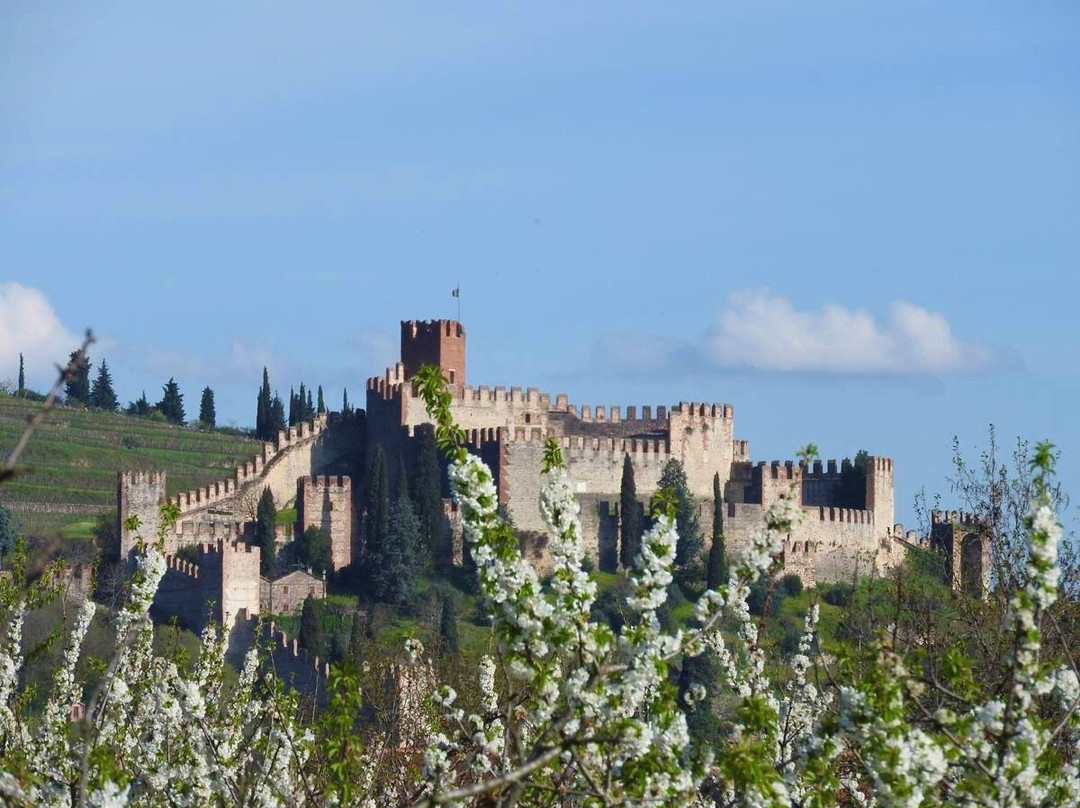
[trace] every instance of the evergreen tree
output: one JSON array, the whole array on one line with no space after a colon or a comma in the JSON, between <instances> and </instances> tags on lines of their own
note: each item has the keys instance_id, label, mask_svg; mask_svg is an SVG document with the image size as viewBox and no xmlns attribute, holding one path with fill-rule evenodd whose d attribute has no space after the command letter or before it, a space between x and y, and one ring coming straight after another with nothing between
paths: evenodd
<instances>
[{"instance_id":1,"label":"evergreen tree","mask_svg":"<svg viewBox=\"0 0 1080 808\"><path fill-rule=\"evenodd\" d=\"M268 486L263 491L257 504L254 543L261 548L260 565L260 571L263 576L271 578L275 575L277 567L276 528L277 511L271 491Z\"/></svg>"},{"instance_id":2,"label":"evergreen tree","mask_svg":"<svg viewBox=\"0 0 1080 808\"><path fill-rule=\"evenodd\" d=\"M305 599L302 610L298 640L300 645L306 649L314 656L325 659L326 645L321 623L319 604L312 595L308 595Z\"/></svg>"},{"instance_id":3,"label":"evergreen tree","mask_svg":"<svg viewBox=\"0 0 1080 808\"><path fill-rule=\"evenodd\" d=\"M729 571L727 562L724 535L724 507L723 494L719 474L715 473L713 484L714 503L713 516L713 533L707 569L707 588L714 589L728 582Z\"/></svg>"},{"instance_id":4,"label":"evergreen tree","mask_svg":"<svg viewBox=\"0 0 1080 808\"><path fill-rule=\"evenodd\" d=\"M678 699L680 706L689 707L686 716L688 730L693 741L703 748L716 748L723 736L723 728L720 720L716 713L715 683L722 678L714 652L709 649L697 656L684 656L678 682ZM705 690L704 698L699 703L693 694L695 684L703 686Z\"/></svg>"},{"instance_id":5,"label":"evergreen tree","mask_svg":"<svg viewBox=\"0 0 1080 808\"><path fill-rule=\"evenodd\" d=\"M118 401L113 386L111 375L107 367L107 362L103 359L100 366L99 371L93 383L90 398L90 406L111 412L115 412L118 407Z\"/></svg>"},{"instance_id":6,"label":"evergreen tree","mask_svg":"<svg viewBox=\"0 0 1080 808\"><path fill-rule=\"evenodd\" d=\"M270 433L271 406L272 402L267 369L264 365L262 384L260 388L257 400L256 429L256 436L259 440L268 441L274 439Z\"/></svg>"},{"instance_id":7,"label":"evergreen tree","mask_svg":"<svg viewBox=\"0 0 1080 808\"><path fill-rule=\"evenodd\" d=\"M441 491L441 474L433 424L424 424L416 427L417 450L416 462L413 475L413 500L420 523L422 545L428 558L442 569L452 562L449 533L444 530Z\"/></svg>"},{"instance_id":8,"label":"evergreen tree","mask_svg":"<svg viewBox=\"0 0 1080 808\"><path fill-rule=\"evenodd\" d=\"M179 390L179 386L171 376L169 380L163 387L163 398L158 402L157 407L169 422L182 425L185 421L185 414L183 404L183 397Z\"/></svg>"},{"instance_id":9,"label":"evergreen tree","mask_svg":"<svg viewBox=\"0 0 1080 808\"><path fill-rule=\"evenodd\" d=\"M65 396L68 404L80 404L84 406L90 406L90 384L89 375L91 363L88 356L84 354L81 361L75 367L71 376L65 383ZM78 355L78 351L70 353L69 362L74 362Z\"/></svg>"},{"instance_id":10,"label":"evergreen tree","mask_svg":"<svg viewBox=\"0 0 1080 808\"><path fill-rule=\"evenodd\" d=\"M354 670L359 670L363 662L366 633L366 622L364 614L357 608L353 613L350 635L345 657L345 663Z\"/></svg>"},{"instance_id":11,"label":"evergreen tree","mask_svg":"<svg viewBox=\"0 0 1080 808\"><path fill-rule=\"evenodd\" d=\"M11 511L4 506L0 506L0 556L5 556L12 551L15 547L17 535L17 525L14 517Z\"/></svg>"},{"instance_id":12,"label":"evergreen tree","mask_svg":"<svg viewBox=\"0 0 1080 808\"><path fill-rule=\"evenodd\" d=\"M457 631L457 624L458 620L455 602L449 594L444 594L442 598L442 605L439 631L443 648L448 654L453 655L457 654L459 646Z\"/></svg>"},{"instance_id":13,"label":"evergreen tree","mask_svg":"<svg viewBox=\"0 0 1080 808\"><path fill-rule=\"evenodd\" d=\"M216 416L215 399L213 390L207 386L202 392L200 407L199 421L206 427L211 428L216 427Z\"/></svg>"},{"instance_id":14,"label":"evergreen tree","mask_svg":"<svg viewBox=\"0 0 1080 808\"><path fill-rule=\"evenodd\" d=\"M342 415L352 415L352 409L348 399L347 388L343 389L343 396Z\"/></svg>"},{"instance_id":15,"label":"evergreen tree","mask_svg":"<svg viewBox=\"0 0 1080 808\"><path fill-rule=\"evenodd\" d=\"M407 479L402 467L398 480L397 495L390 511L389 525L374 572L374 588L376 596L385 602L400 606L414 594L418 569L417 559L420 541L420 525L408 493Z\"/></svg>"},{"instance_id":16,"label":"evergreen tree","mask_svg":"<svg viewBox=\"0 0 1080 808\"><path fill-rule=\"evenodd\" d=\"M385 454L381 446L377 446L367 473L365 497L366 523L366 552L371 560L375 561L381 553L382 543L389 526L389 494Z\"/></svg>"},{"instance_id":17,"label":"evergreen tree","mask_svg":"<svg viewBox=\"0 0 1080 808\"><path fill-rule=\"evenodd\" d=\"M326 531L319 527L312 525L303 532L297 544L297 552L301 561L312 570L313 574L319 575L332 572L332 559L330 538Z\"/></svg>"},{"instance_id":18,"label":"evergreen tree","mask_svg":"<svg viewBox=\"0 0 1080 808\"><path fill-rule=\"evenodd\" d=\"M305 412L304 421L310 421L314 420L316 413L312 398L312 392L308 388L307 393L305 407Z\"/></svg>"},{"instance_id":19,"label":"evergreen tree","mask_svg":"<svg viewBox=\"0 0 1080 808\"><path fill-rule=\"evenodd\" d=\"M288 424L290 427L297 425L298 415L298 401L295 389L291 387L290 390L290 396L288 418Z\"/></svg>"},{"instance_id":20,"label":"evergreen tree","mask_svg":"<svg viewBox=\"0 0 1080 808\"><path fill-rule=\"evenodd\" d=\"M21 395L26 388L25 377L24 358L22 353L20 351L19 358L18 385L18 394ZM320 401L321 399L321 387L320 389Z\"/></svg>"},{"instance_id":21,"label":"evergreen tree","mask_svg":"<svg viewBox=\"0 0 1080 808\"><path fill-rule=\"evenodd\" d=\"M326 413L323 390L319 384L317 394L317 415L322 415Z\"/></svg>"},{"instance_id":22,"label":"evergreen tree","mask_svg":"<svg viewBox=\"0 0 1080 808\"><path fill-rule=\"evenodd\" d=\"M671 459L665 466L659 484L660 488L670 488L674 490L677 504L676 513L676 527L678 535L675 562L676 567L685 568L693 562L701 551L703 543L694 500L690 494L684 468L679 460Z\"/></svg>"},{"instance_id":23,"label":"evergreen tree","mask_svg":"<svg viewBox=\"0 0 1080 808\"><path fill-rule=\"evenodd\" d=\"M633 567L635 558L639 552L642 534L642 511L637 498L634 471L629 454L625 454L622 474L620 500L620 562L625 570Z\"/></svg>"},{"instance_id":24,"label":"evergreen tree","mask_svg":"<svg viewBox=\"0 0 1080 808\"><path fill-rule=\"evenodd\" d=\"M276 440L278 433L286 428L284 404L280 396L275 393L268 410L267 429L268 437L264 439L272 442Z\"/></svg>"},{"instance_id":25,"label":"evergreen tree","mask_svg":"<svg viewBox=\"0 0 1080 808\"><path fill-rule=\"evenodd\" d=\"M127 414L142 417L146 417L150 414L152 407L146 396L145 389L138 400L130 402L126 410Z\"/></svg>"}]
</instances>

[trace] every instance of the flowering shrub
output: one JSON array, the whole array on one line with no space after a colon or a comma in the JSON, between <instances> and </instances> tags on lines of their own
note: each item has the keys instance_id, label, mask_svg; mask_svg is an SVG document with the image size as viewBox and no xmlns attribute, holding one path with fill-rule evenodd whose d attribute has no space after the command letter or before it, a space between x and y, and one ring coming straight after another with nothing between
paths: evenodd
<instances>
[{"instance_id":1,"label":"flowering shrub","mask_svg":"<svg viewBox=\"0 0 1080 808\"><path fill-rule=\"evenodd\" d=\"M557 444L545 448L540 511L549 531L553 573L546 587L522 556L512 528L500 517L491 470L464 449L441 374L425 367L414 380L436 424L437 441L450 460L450 480L492 624L495 649L478 664L479 698L464 699L448 685L425 687L429 703L409 720L423 725L427 748L410 750L361 719L362 699L377 688L358 671L334 671L329 703L317 718L305 713L251 649L236 684L227 687L223 635L212 627L203 634L201 654L190 670L152 653L149 607L165 569L159 541L143 545L126 605L116 618L117 646L92 694L76 677L82 642L96 607L86 603L74 621L43 713L29 714L26 683L20 684L22 623L28 602L41 594L17 580L4 590L6 628L0 647L0 797L8 805L179 806L729 806L1048 806L1080 804L1076 743L1080 740L1080 680L1073 665L1052 667L1040 659L1042 616L1058 595L1056 554L1062 531L1046 494L1053 463L1047 446L1036 455L1038 493L1030 511L1027 579L1013 595L1004 629L1013 637L1006 681L976 688L962 652L949 657L947 681L924 682L881 636L859 667L815 659L816 605L810 609L796 652L776 679L747 606L751 585L774 568L784 540L803 516L793 497L778 501L731 567L729 582L698 598L693 628L664 632L656 613L666 600L677 539L672 497L662 490L652 500L652 520L632 570L631 617L619 632L589 618L597 588L585 570L579 507ZM734 702L736 721L717 749L696 748L687 729L687 712L707 704L706 686ZM672 671L687 658L707 652L718 661L718 680L689 687L680 701ZM419 641L409 640L401 664L426 683L431 670ZM71 707L86 700L85 716L70 722ZM936 708L924 707L927 687L936 690ZM176 515L165 509L163 531Z\"/></svg>"}]
</instances>

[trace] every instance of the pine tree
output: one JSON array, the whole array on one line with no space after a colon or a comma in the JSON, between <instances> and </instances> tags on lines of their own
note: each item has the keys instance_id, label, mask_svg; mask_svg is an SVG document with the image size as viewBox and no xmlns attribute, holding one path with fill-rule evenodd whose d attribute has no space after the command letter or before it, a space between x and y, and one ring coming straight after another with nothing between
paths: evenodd
<instances>
[{"instance_id":1,"label":"pine tree","mask_svg":"<svg viewBox=\"0 0 1080 808\"><path fill-rule=\"evenodd\" d=\"M317 415L322 415L326 413L323 390L319 384L317 394Z\"/></svg>"},{"instance_id":2,"label":"pine tree","mask_svg":"<svg viewBox=\"0 0 1080 808\"><path fill-rule=\"evenodd\" d=\"M632 568L639 553L642 533L642 511L637 498L634 471L630 456L625 454L621 482L620 505L620 562L624 569Z\"/></svg>"},{"instance_id":3,"label":"pine tree","mask_svg":"<svg viewBox=\"0 0 1080 808\"><path fill-rule=\"evenodd\" d=\"M19 358L18 385L18 394L21 395L26 388L24 360L23 354L20 351ZM321 398L321 387L320 389L320 400Z\"/></svg>"},{"instance_id":4,"label":"pine tree","mask_svg":"<svg viewBox=\"0 0 1080 808\"><path fill-rule=\"evenodd\" d=\"M385 454L381 446L377 446L367 473L365 497L366 523L366 554L373 560L377 559L381 552L381 547L389 525L389 494Z\"/></svg>"},{"instance_id":5,"label":"pine tree","mask_svg":"<svg viewBox=\"0 0 1080 808\"><path fill-rule=\"evenodd\" d=\"M213 390L207 385L202 392L200 407L199 421L207 428L212 428L216 426L216 416L215 399Z\"/></svg>"},{"instance_id":6,"label":"pine tree","mask_svg":"<svg viewBox=\"0 0 1080 808\"><path fill-rule=\"evenodd\" d=\"M413 475L413 499L420 523L422 544L426 555L438 568L444 568L452 562L449 534L444 530L441 491L441 474L433 425L424 424L416 427L417 449L416 462Z\"/></svg>"},{"instance_id":7,"label":"pine tree","mask_svg":"<svg viewBox=\"0 0 1080 808\"><path fill-rule=\"evenodd\" d=\"M90 386L89 373L92 364L88 356L84 354L81 361L76 365L71 376L65 383L65 394L68 404L80 404L84 406L89 406L90 400ZM69 362L74 362L78 356L78 351L70 353Z\"/></svg>"},{"instance_id":8,"label":"pine tree","mask_svg":"<svg viewBox=\"0 0 1080 808\"><path fill-rule=\"evenodd\" d=\"M276 440L278 433L286 429L284 404L279 395L275 393L268 410L267 429L268 437L264 440L271 441Z\"/></svg>"},{"instance_id":9,"label":"pine tree","mask_svg":"<svg viewBox=\"0 0 1080 808\"><path fill-rule=\"evenodd\" d=\"M163 387L163 398L158 402L157 407L169 422L182 425L185 421L185 414L183 404L183 397L179 390L179 386L171 376L168 381Z\"/></svg>"},{"instance_id":10,"label":"pine tree","mask_svg":"<svg viewBox=\"0 0 1080 808\"><path fill-rule=\"evenodd\" d=\"M309 651L310 655L317 656L321 659L325 658L326 645L321 623L319 605L312 595L308 595L305 599L302 610L298 640L300 645Z\"/></svg>"},{"instance_id":11,"label":"pine tree","mask_svg":"<svg viewBox=\"0 0 1080 808\"><path fill-rule=\"evenodd\" d=\"M728 569L724 536L723 512L724 508L723 493L719 473L714 474L713 488L714 502L712 539L707 568L707 587L714 590L718 587L728 582Z\"/></svg>"},{"instance_id":12,"label":"pine tree","mask_svg":"<svg viewBox=\"0 0 1080 808\"><path fill-rule=\"evenodd\" d=\"M130 402L126 410L127 414L142 417L147 417L150 413L152 407L147 398L144 390L138 400Z\"/></svg>"},{"instance_id":13,"label":"pine tree","mask_svg":"<svg viewBox=\"0 0 1080 808\"><path fill-rule=\"evenodd\" d=\"M457 629L457 614L455 602L449 594L444 594L442 598L442 605L439 631L443 648L447 654L453 655L457 654L459 647Z\"/></svg>"},{"instance_id":14,"label":"pine tree","mask_svg":"<svg viewBox=\"0 0 1080 808\"><path fill-rule=\"evenodd\" d=\"M103 359L100 366L99 371L93 383L90 398L90 406L110 412L115 412L118 407L118 401L113 386L111 375L107 367L107 362Z\"/></svg>"},{"instance_id":15,"label":"pine tree","mask_svg":"<svg viewBox=\"0 0 1080 808\"><path fill-rule=\"evenodd\" d=\"M690 493L684 469L680 461L672 458L665 466L658 487L674 489L676 499L676 526L678 537L676 548L675 566L685 568L693 562L701 551L703 544L694 500Z\"/></svg>"},{"instance_id":16,"label":"pine tree","mask_svg":"<svg viewBox=\"0 0 1080 808\"><path fill-rule=\"evenodd\" d=\"M407 479L403 467L398 479L397 495L390 513L388 529L374 573L374 586L376 597L388 603L402 606L415 592L417 572L417 559L420 541L420 526L408 493Z\"/></svg>"},{"instance_id":17,"label":"pine tree","mask_svg":"<svg viewBox=\"0 0 1080 808\"><path fill-rule=\"evenodd\" d=\"M276 528L277 511L271 491L268 486L263 491L257 504L254 543L261 548L260 563L260 571L263 576L271 578L275 575L277 567Z\"/></svg>"},{"instance_id":18,"label":"pine tree","mask_svg":"<svg viewBox=\"0 0 1080 808\"><path fill-rule=\"evenodd\" d=\"M259 440L268 441L273 439L269 427L271 415L271 395L267 369L264 365L262 386L260 388L257 400L256 429L256 436Z\"/></svg>"}]
</instances>

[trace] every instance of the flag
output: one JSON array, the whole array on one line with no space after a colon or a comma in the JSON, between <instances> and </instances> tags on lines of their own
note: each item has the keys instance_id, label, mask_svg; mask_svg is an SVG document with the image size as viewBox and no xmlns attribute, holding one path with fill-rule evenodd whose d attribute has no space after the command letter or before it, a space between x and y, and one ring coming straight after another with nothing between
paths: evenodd
<instances>
[{"instance_id":1,"label":"flag","mask_svg":"<svg viewBox=\"0 0 1080 808\"><path fill-rule=\"evenodd\" d=\"M459 298L460 296L460 287L456 287L451 291L451 296L454 298Z\"/></svg>"}]
</instances>

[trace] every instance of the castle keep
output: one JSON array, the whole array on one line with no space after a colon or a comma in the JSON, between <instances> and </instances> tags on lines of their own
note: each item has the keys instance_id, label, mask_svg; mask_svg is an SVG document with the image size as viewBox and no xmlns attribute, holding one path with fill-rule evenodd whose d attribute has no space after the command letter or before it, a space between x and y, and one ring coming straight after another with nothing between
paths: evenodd
<instances>
[{"instance_id":1,"label":"castle keep","mask_svg":"<svg viewBox=\"0 0 1080 808\"><path fill-rule=\"evenodd\" d=\"M576 484L588 552L601 568L615 568L619 520L618 505L624 457L631 458L637 490L644 503L655 489L668 460L678 459L684 467L690 490L704 510L711 508L714 474L719 474L726 505L725 532L729 547L736 550L762 522L765 509L779 497L795 494L806 516L785 547L785 566L809 583L850 578L853 574L890 567L902 557L902 527L894 525L893 464L889 458L871 455L858 469L848 461L806 464L791 461L751 462L749 443L735 437L733 406L725 403L681 402L673 406L577 406L564 394L541 393L537 388L470 386L466 383L466 333L459 321L402 322L401 327L401 361L367 382L367 452L382 444L388 459L411 456L416 427L431 421L409 381L422 363L437 363L451 383L453 416L469 435L469 448L488 462L494 473L500 503L521 533L525 554L542 567L546 566L544 527L537 505L544 441L553 437L560 442L572 481Z\"/></svg>"}]
</instances>

